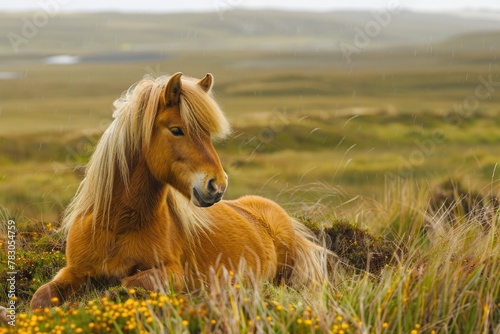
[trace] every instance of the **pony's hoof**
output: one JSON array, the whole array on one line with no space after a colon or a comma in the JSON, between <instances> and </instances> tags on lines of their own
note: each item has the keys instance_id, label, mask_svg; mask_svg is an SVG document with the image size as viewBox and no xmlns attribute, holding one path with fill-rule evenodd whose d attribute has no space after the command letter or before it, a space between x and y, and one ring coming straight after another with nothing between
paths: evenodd
<instances>
[{"instance_id":1,"label":"pony's hoof","mask_svg":"<svg viewBox=\"0 0 500 334\"><path fill-rule=\"evenodd\" d=\"M30 303L31 309L43 308L55 306L58 302L60 297L56 286L52 281L41 286L35 293ZM58 298L57 302L53 300L54 297Z\"/></svg>"},{"instance_id":2,"label":"pony's hoof","mask_svg":"<svg viewBox=\"0 0 500 334\"><path fill-rule=\"evenodd\" d=\"M5 307L1 306L0 307L0 325L7 325L9 323L9 319L7 317L8 311Z\"/></svg>"},{"instance_id":3,"label":"pony's hoof","mask_svg":"<svg viewBox=\"0 0 500 334\"><path fill-rule=\"evenodd\" d=\"M128 277L122 280L122 286L126 288L142 288L146 290L153 291L159 291L159 284L155 282L154 278L148 275L143 275L145 276L140 276L138 277L134 276Z\"/></svg>"}]
</instances>

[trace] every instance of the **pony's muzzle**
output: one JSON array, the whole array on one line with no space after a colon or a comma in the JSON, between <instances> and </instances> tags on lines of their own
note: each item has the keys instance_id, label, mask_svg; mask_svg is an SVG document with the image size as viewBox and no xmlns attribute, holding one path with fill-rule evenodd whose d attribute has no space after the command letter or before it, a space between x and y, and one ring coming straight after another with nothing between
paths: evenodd
<instances>
[{"instance_id":1,"label":"pony's muzzle","mask_svg":"<svg viewBox=\"0 0 500 334\"><path fill-rule=\"evenodd\" d=\"M209 179L203 187L193 187L193 203L198 206L203 207L208 207L213 205L221 200L224 194L227 187L227 176L225 182L219 182L215 179Z\"/></svg>"}]
</instances>

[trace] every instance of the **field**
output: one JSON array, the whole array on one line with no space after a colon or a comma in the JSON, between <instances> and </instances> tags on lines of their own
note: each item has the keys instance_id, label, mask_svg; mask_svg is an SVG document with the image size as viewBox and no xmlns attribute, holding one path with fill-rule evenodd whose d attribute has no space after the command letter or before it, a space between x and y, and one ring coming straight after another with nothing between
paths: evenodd
<instances>
[{"instance_id":1,"label":"field","mask_svg":"<svg viewBox=\"0 0 500 334\"><path fill-rule=\"evenodd\" d=\"M391 48L365 48L348 63L339 51L328 46L330 36L319 38L313 28L300 37L301 45L323 45L317 49L297 46L297 38L265 33L242 37L241 47L233 47L238 34L221 34L220 25L203 23L209 34L198 33L195 18L183 16L189 31L171 29L168 38L183 36L184 40L166 47L157 45L159 31L134 50L134 43L145 38L132 26L128 34L114 35L128 21L114 14L101 14L96 17L61 15L16 55L4 42L0 59L0 71L15 78L0 80L0 205L3 209L0 244L7 250L9 218L17 224L17 327L52 331L103 332L108 327L118 333L148 331L198 332L469 333L500 333L500 255L498 215L498 144L500 140L500 61L498 57L499 34L475 30L454 35L450 31L440 30L443 40L430 46L416 35L406 47L393 32L380 39ZM215 95L234 127L230 139L215 144L230 180L226 199L254 193L275 200L312 228L346 228L333 237L339 258L334 261L331 280L321 291L294 291L285 287L222 282L218 290L182 295L98 288L60 307L32 314L27 307L31 294L64 266L64 244L57 230L63 210L73 196L83 176L84 167L98 139L111 120L112 103L127 88L146 74L156 76L179 71L198 78L211 71L215 78ZM69 28L72 19L81 25L101 27L104 33L67 31L58 37L57 23ZM70 65L47 64L44 58L60 54L79 56L83 62ZM142 29L153 29L159 17L135 16L133 22ZM2 14L4 29L14 30L21 14ZM248 14L226 12L224 23L231 27ZM201 49L192 46L212 37L214 44ZM370 267L370 261L386 251L386 259ZM0 291L0 305L8 305L7 290ZM7 254L0 253L0 264L7 268ZM318 29L326 29L327 19L318 20ZM451 190L442 185L451 179L455 182ZM7 278L6 269L1 269L3 283Z\"/></svg>"}]
</instances>

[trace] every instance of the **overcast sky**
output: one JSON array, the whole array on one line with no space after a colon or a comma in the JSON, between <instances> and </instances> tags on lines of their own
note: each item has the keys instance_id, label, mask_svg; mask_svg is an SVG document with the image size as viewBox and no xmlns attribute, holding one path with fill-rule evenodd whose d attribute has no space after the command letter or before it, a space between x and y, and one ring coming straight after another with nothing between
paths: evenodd
<instances>
[{"instance_id":1,"label":"overcast sky","mask_svg":"<svg viewBox=\"0 0 500 334\"><path fill-rule=\"evenodd\" d=\"M365 9L381 9L389 7L393 3L401 3L404 8L421 11L457 11L467 9L482 10L487 9L500 11L500 0L371 0L353 0L349 1L329 0L204 0L185 0L181 1L149 0L132 1L116 0L14 0L7 1L0 1L0 11L37 10L47 4L56 4L61 8L57 11L99 11L103 10L122 11L145 11L149 12L182 11L211 11L226 10L232 8L274 8L300 10Z\"/></svg>"}]
</instances>

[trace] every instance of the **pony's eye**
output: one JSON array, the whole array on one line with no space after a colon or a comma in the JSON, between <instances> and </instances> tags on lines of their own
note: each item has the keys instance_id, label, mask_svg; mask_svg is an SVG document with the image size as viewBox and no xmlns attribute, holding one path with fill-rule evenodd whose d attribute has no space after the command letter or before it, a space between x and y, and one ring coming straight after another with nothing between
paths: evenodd
<instances>
[{"instance_id":1,"label":"pony's eye","mask_svg":"<svg viewBox=\"0 0 500 334\"><path fill-rule=\"evenodd\" d=\"M170 129L171 133L175 136L177 137L179 136L183 136L184 134L181 128L175 127L171 128Z\"/></svg>"}]
</instances>

